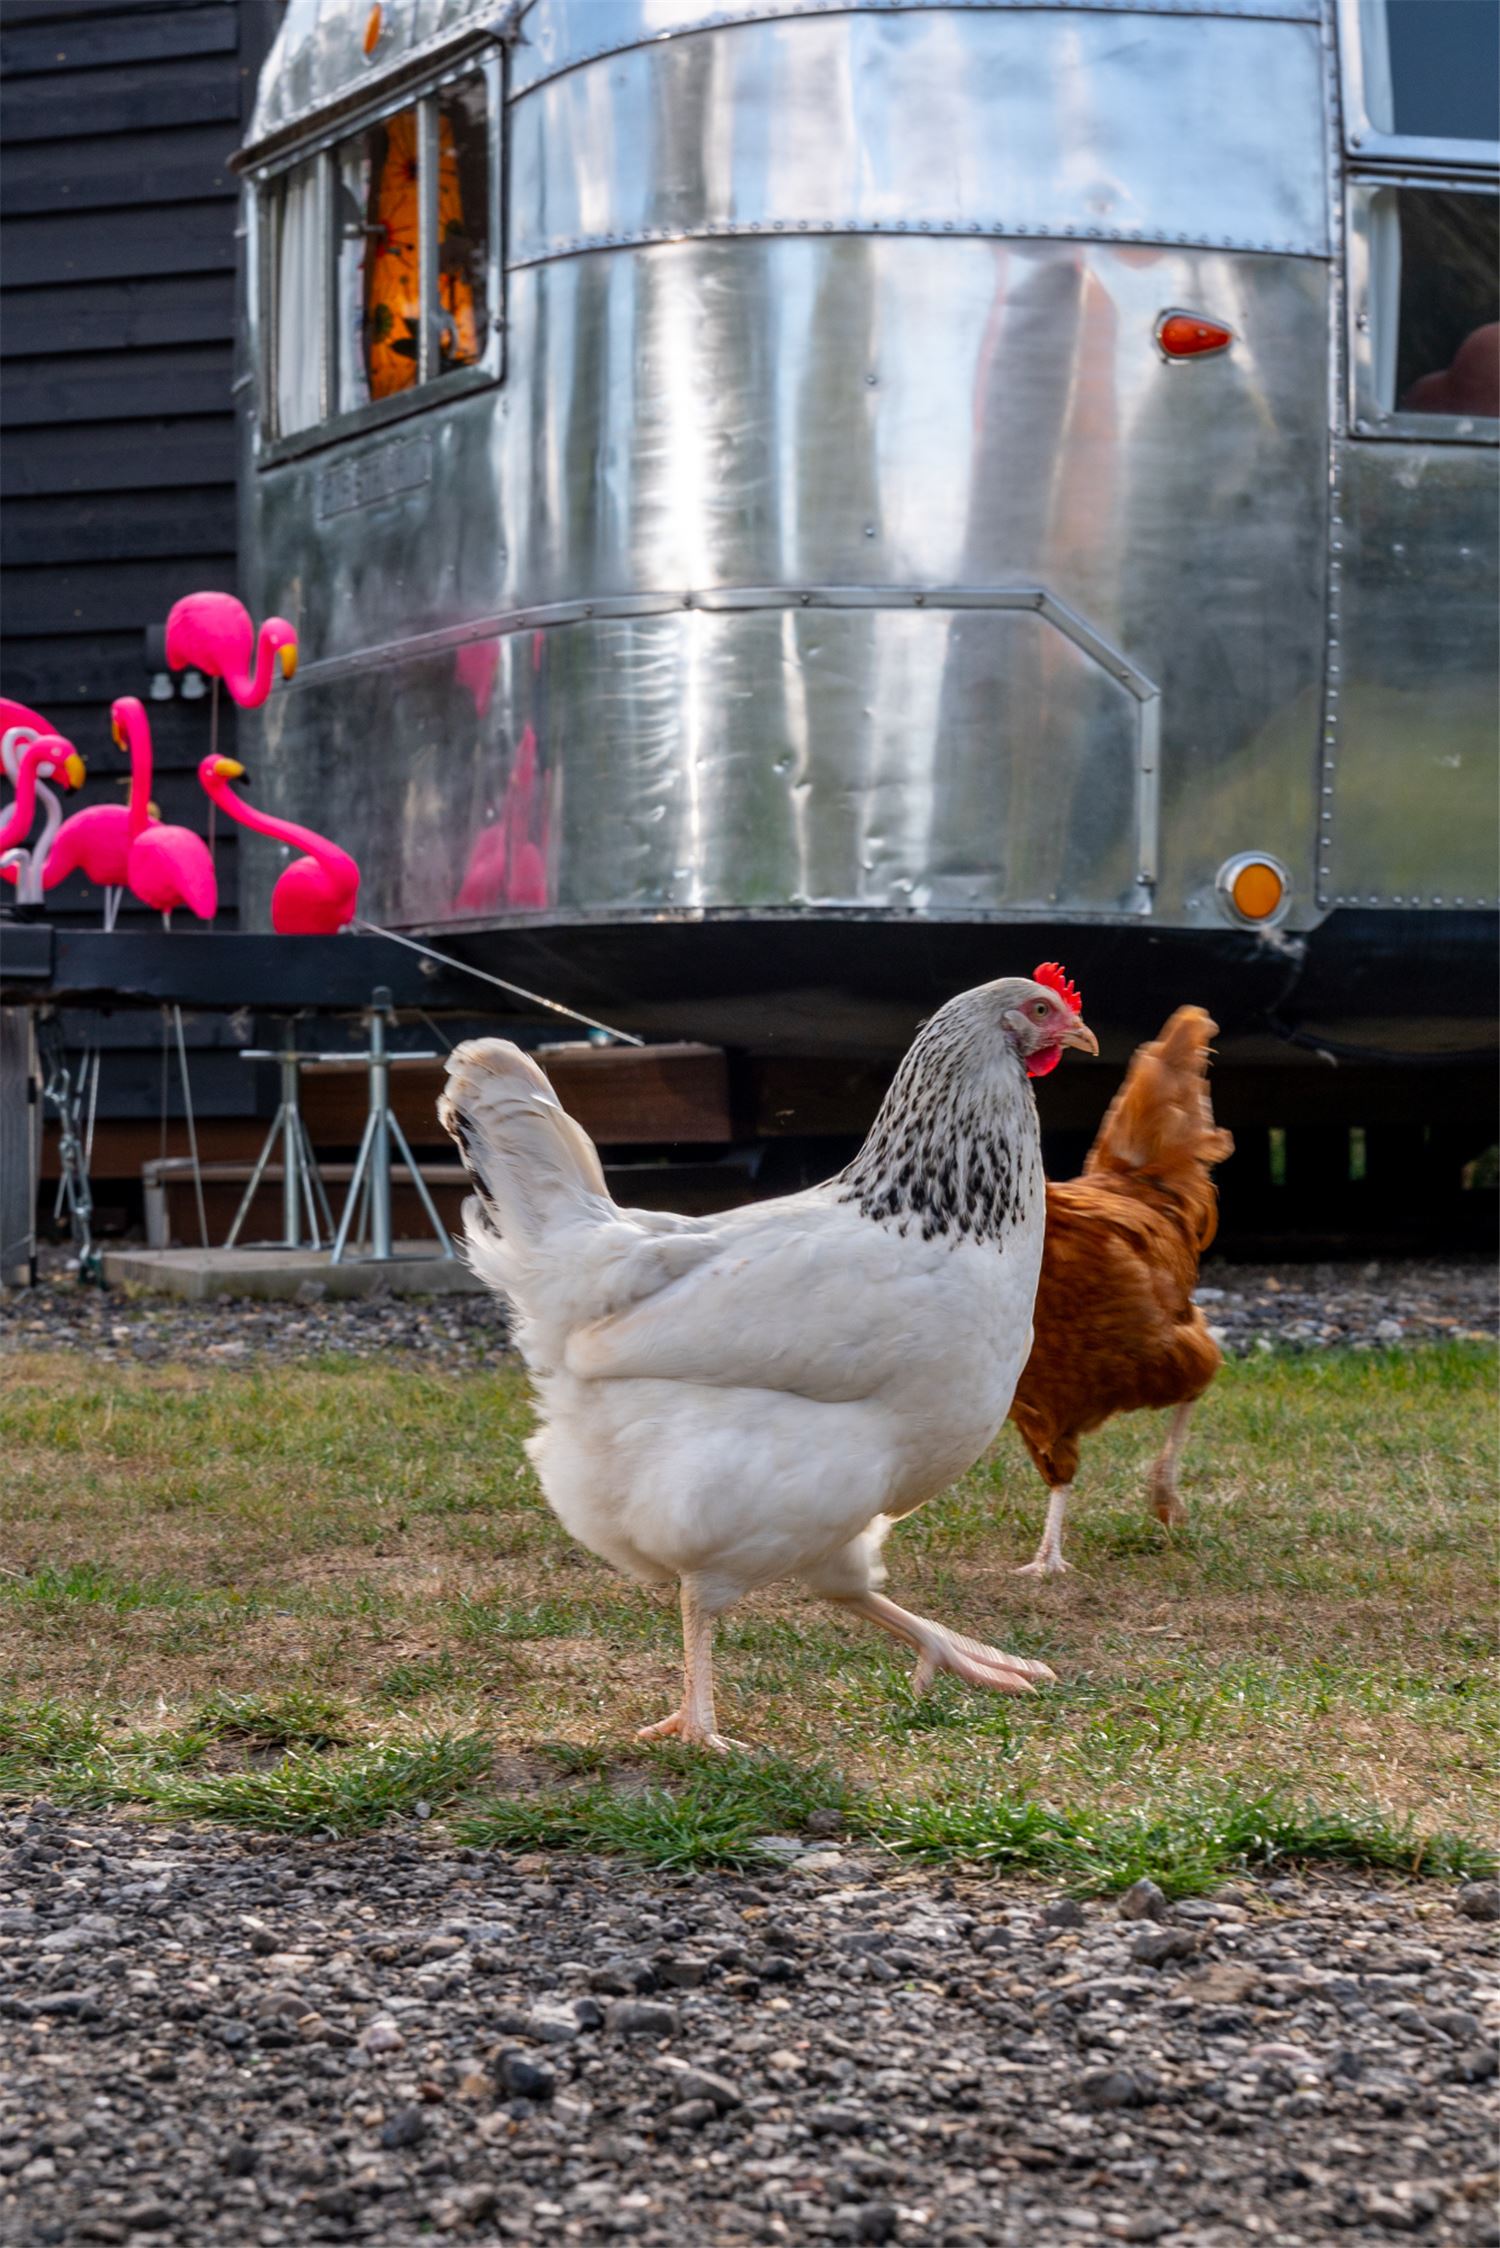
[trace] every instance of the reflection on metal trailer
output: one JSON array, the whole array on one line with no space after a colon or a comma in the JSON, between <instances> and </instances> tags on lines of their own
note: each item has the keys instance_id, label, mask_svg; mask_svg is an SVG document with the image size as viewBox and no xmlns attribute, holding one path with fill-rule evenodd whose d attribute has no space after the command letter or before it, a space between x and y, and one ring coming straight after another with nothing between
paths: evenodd
<instances>
[{"instance_id":1,"label":"reflection on metal trailer","mask_svg":"<svg viewBox=\"0 0 1500 2248\"><path fill-rule=\"evenodd\" d=\"M908 0L831 8L812 0L536 0L504 8L477 0L291 0L245 151L250 232L244 546L252 605L296 617L305 663L268 712L257 778L292 817L338 812L376 917L504 957L635 1027L803 1049L897 1044L942 989L1049 946L1110 981L1123 1039L1191 987L1245 1037L1266 1017L1386 1051L1473 1049L1493 1040L1497 354L1494 13L1433 0Z\"/></svg>"}]
</instances>

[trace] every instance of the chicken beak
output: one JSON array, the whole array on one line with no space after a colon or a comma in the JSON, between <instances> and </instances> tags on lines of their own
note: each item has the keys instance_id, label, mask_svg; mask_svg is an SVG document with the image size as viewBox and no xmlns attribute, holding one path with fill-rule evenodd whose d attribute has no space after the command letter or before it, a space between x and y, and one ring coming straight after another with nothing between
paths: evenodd
<instances>
[{"instance_id":1,"label":"chicken beak","mask_svg":"<svg viewBox=\"0 0 1500 2248\"><path fill-rule=\"evenodd\" d=\"M1062 1031L1059 1043L1063 1046L1076 1048L1096 1058L1100 1049L1095 1035L1079 1015Z\"/></svg>"}]
</instances>

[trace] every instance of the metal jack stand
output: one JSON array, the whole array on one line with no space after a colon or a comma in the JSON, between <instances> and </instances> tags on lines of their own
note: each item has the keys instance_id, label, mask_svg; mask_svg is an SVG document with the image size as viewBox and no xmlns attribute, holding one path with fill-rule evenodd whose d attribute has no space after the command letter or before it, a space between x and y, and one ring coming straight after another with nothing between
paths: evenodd
<instances>
[{"instance_id":1,"label":"metal jack stand","mask_svg":"<svg viewBox=\"0 0 1500 2248\"><path fill-rule=\"evenodd\" d=\"M330 1206L299 1105L299 1068L305 1057L296 1047L294 1022L288 1020L284 1045L280 1050L246 1050L240 1058L252 1062L275 1060L280 1066L281 1094L279 1107L223 1246L234 1249L279 1138L282 1149L283 1179L283 1229L281 1241L263 1245L293 1250L303 1247L302 1213L305 1206L308 1248L319 1250L335 1231Z\"/></svg>"},{"instance_id":2,"label":"metal jack stand","mask_svg":"<svg viewBox=\"0 0 1500 2248\"><path fill-rule=\"evenodd\" d=\"M390 1197L392 1142L413 1183L443 1258L452 1259L455 1252L397 1119L389 1106L390 1060L386 1042L387 1023L393 1012L390 990L382 985L373 991L369 1016L370 1044L365 1057L369 1073L369 1114L329 1262L335 1266L343 1261L357 1207L360 1215L352 1239L369 1243L367 1255L358 1261L390 1262L393 1258ZM428 1050L401 1058L432 1060L440 1057ZM323 1056L327 1059L344 1059L349 1056Z\"/></svg>"},{"instance_id":3,"label":"metal jack stand","mask_svg":"<svg viewBox=\"0 0 1500 2248\"><path fill-rule=\"evenodd\" d=\"M38 1026L38 1049L44 1060L43 1102L52 1104L59 1119L59 1157L62 1189L80 1281L98 1282L102 1276L101 1262L91 1236L92 1200L85 1150L84 1113L88 1097L88 1063L76 1079L67 1061L59 1024L49 1015Z\"/></svg>"}]
</instances>

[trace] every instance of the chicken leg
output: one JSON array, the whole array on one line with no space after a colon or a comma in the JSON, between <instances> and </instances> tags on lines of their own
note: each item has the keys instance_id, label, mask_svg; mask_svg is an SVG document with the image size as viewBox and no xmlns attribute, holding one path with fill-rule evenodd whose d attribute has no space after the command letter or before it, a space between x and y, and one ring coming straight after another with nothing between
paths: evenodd
<instances>
[{"instance_id":1,"label":"chicken leg","mask_svg":"<svg viewBox=\"0 0 1500 2248\"><path fill-rule=\"evenodd\" d=\"M1179 1497L1176 1478L1177 1465L1185 1440L1194 1400L1188 1400L1177 1407L1163 1448L1151 1470L1148 1488L1149 1504L1153 1513L1165 1526L1174 1527L1186 1520L1186 1511Z\"/></svg>"},{"instance_id":2,"label":"chicken leg","mask_svg":"<svg viewBox=\"0 0 1500 2248\"><path fill-rule=\"evenodd\" d=\"M974 1641L903 1609L879 1593L831 1595L836 1604L860 1615L917 1650L918 1660L911 1682L914 1695L924 1695L940 1671L950 1671L968 1684L988 1686L1000 1692L1033 1693L1033 1680L1053 1680L1056 1675L1047 1665L1006 1654L988 1644Z\"/></svg>"},{"instance_id":3,"label":"chicken leg","mask_svg":"<svg viewBox=\"0 0 1500 2248\"><path fill-rule=\"evenodd\" d=\"M1069 1572L1071 1565L1063 1558L1061 1537L1070 1485L1063 1485L1049 1490L1047 1514L1041 1541L1032 1561L1017 1568L1013 1573L1044 1575Z\"/></svg>"},{"instance_id":4,"label":"chicken leg","mask_svg":"<svg viewBox=\"0 0 1500 2248\"><path fill-rule=\"evenodd\" d=\"M717 1732L712 1665L712 1643L716 1616L701 1607L693 1581L685 1576L681 1583L681 1608L684 1657L684 1697L678 1709L662 1721L638 1729L637 1738L647 1740L671 1737L721 1753L730 1753L742 1746Z\"/></svg>"}]
</instances>

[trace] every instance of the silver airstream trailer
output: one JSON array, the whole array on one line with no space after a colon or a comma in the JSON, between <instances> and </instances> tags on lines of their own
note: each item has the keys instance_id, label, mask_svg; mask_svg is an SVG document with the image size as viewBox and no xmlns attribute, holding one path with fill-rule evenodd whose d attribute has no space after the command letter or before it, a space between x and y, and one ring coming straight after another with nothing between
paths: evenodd
<instances>
[{"instance_id":1,"label":"silver airstream trailer","mask_svg":"<svg viewBox=\"0 0 1500 2248\"><path fill-rule=\"evenodd\" d=\"M367 912L639 1028L806 1054L899 1045L917 1012L959 985L1057 951L1125 1040L1188 994L1215 1008L1233 1053L1275 1058L1267 1027L1338 1054L1452 1054L1491 1046L1496 889L1497 138L1493 8L1453 0L535 0L290 0L247 143L245 593L298 622L303 662L246 753L261 799L335 830L363 859Z\"/></svg>"}]
</instances>

